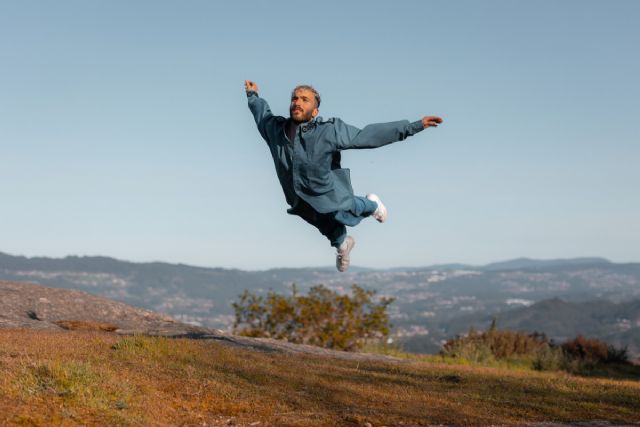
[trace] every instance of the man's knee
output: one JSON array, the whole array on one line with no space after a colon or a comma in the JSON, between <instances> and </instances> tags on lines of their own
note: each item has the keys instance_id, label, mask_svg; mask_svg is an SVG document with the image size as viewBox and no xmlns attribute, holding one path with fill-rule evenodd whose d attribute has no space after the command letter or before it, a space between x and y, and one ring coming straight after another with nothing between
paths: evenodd
<instances>
[{"instance_id":1,"label":"man's knee","mask_svg":"<svg viewBox=\"0 0 640 427\"><path fill-rule=\"evenodd\" d=\"M346 227L341 223L336 220L332 214L322 214L315 212L302 212L297 215L311 225L312 225L331 242L331 246L338 247L342 244L346 235Z\"/></svg>"}]
</instances>

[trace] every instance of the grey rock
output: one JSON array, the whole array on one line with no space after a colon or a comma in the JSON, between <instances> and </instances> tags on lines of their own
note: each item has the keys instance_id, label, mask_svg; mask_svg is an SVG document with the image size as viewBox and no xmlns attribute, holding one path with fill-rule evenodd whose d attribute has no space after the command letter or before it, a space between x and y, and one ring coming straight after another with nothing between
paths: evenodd
<instances>
[{"instance_id":1,"label":"grey rock","mask_svg":"<svg viewBox=\"0 0 640 427\"><path fill-rule=\"evenodd\" d=\"M33 284L0 281L0 328L24 328L46 330L59 330L63 329L55 322L63 321L96 322L114 324L117 333L140 333L154 335L177 335L212 331L177 322L168 316L137 308L102 297L96 296L80 291L45 287Z\"/></svg>"}]
</instances>

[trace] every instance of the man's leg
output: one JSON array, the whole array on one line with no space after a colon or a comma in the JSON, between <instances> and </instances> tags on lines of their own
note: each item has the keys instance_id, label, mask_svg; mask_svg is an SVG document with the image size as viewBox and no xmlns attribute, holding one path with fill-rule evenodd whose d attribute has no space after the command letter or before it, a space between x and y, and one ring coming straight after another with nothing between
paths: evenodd
<instances>
[{"instance_id":1,"label":"man's leg","mask_svg":"<svg viewBox=\"0 0 640 427\"><path fill-rule=\"evenodd\" d=\"M326 237L330 240L331 245L337 249L336 258L336 268L341 272L346 271L350 263L350 253L355 244L355 240L351 236L347 236L346 227L336 219L334 214L321 214L315 211L311 206L299 204L296 209L295 214L299 216L307 222L315 227Z\"/></svg>"},{"instance_id":2,"label":"man's leg","mask_svg":"<svg viewBox=\"0 0 640 427\"><path fill-rule=\"evenodd\" d=\"M340 211L336 212L334 216L337 221L348 226L355 226L361 222L365 218L372 215L379 206L376 202L364 197L354 196L352 208L350 210Z\"/></svg>"},{"instance_id":3,"label":"man's leg","mask_svg":"<svg viewBox=\"0 0 640 427\"><path fill-rule=\"evenodd\" d=\"M386 209L378 197L372 194L370 194L365 197L354 196L351 210L338 211L334 213L334 219L338 222L348 226L356 226L365 218L372 215L380 222L384 222L386 218ZM351 236L347 236L342 245L338 247L336 263L338 270L342 272L346 271L350 263L350 252L353 248L355 244L354 240Z\"/></svg>"},{"instance_id":4,"label":"man's leg","mask_svg":"<svg viewBox=\"0 0 640 427\"><path fill-rule=\"evenodd\" d=\"M330 240L332 246L337 248L336 261L336 267L341 272L346 271L350 263L350 253L355 245L355 241L351 236L347 236L345 225L350 226L355 226L363 219L373 214L378 210L379 204L369 198L354 196L353 200L352 209L345 211L340 211L330 214L321 214L317 212L309 205L300 201L295 210L295 214L299 216L307 222L315 227L326 237Z\"/></svg>"},{"instance_id":5,"label":"man's leg","mask_svg":"<svg viewBox=\"0 0 640 427\"><path fill-rule=\"evenodd\" d=\"M335 219L333 214L321 214L317 212L310 206L305 203L304 205L300 204L294 213L299 216L307 222L317 228L330 242L331 246L338 248L342 245L347 235L347 233L345 225Z\"/></svg>"}]
</instances>

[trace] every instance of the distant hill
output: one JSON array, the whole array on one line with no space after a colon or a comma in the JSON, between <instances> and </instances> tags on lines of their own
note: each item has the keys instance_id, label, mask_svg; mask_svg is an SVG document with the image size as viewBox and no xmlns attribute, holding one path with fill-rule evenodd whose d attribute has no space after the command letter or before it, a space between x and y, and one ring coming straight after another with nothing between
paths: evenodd
<instances>
[{"instance_id":1,"label":"distant hill","mask_svg":"<svg viewBox=\"0 0 640 427\"><path fill-rule=\"evenodd\" d=\"M605 258L593 257L589 258L554 259L548 260L538 260L527 258L520 258L492 263L482 266L477 266L466 264L456 263L431 265L424 267L399 267L387 269L384 271L422 271L441 270L445 271L458 270L504 271L510 270L533 269L543 269L557 267L564 267L580 265L580 266L610 264L611 262Z\"/></svg>"},{"instance_id":2,"label":"distant hill","mask_svg":"<svg viewBox=\"0 0 640 427\"><path fill-rule=\"evenodd\" d=\"M466 264L456 263L452 263L448 264L439 264L431 265L424 267L396 267L383 270L386 271L395 272L410 271L435 271L439 270L444 271L460 270L464 270L477 269L478 267Z\"/></svg>"},{"instance_id":3,"label":"distant hill","mask_svg":"<svg viewBox=\"0 0 640 427\"><path fill-rule=\"evenodd\" d=\"M480 268L485 271L513 270L524 269L542 269L554 267L580 266L606 264L610 264L610 261L603 258L580 258L566 259L544 260L537 260L526 258L520 258L507 261L492 263Z\"/></svg>"},{"instance_id":4,"label":"distant hill","mask_svg":"<svg viewBox=\"0 0 640 427\"><path fill-rule=\"evenodd\" d=\"M532 260L523 258L481 266L451 264L417 268L382 269L354 268L342 275L330 267L308 268L279 268L261 271L200 267L159 262L149 263L134 263L106 257L85 257L71 256L60 259L38 257L30 258L0 253L0 279L16 282L32 282L51 287L76 289L168 315L182 322L212 328L228 330L233 322L232 304L245 289L261 294L271 289L280 293L289 293L293 282L304 292L314 285L323 284L335 290L347 292L354 283L395 299L389 309L394 334L402 341L420 343L412 347L414 351L437 352L442 342L467 329L472 322L513 311L522 317L518 322L514 316L513 325L527 324L531 328L560 336L594 333L613 339L633 338L638 325L629 318L615 319L609 316L593 319L575 305L597 300L597 305L628 303L640 299L640 263L616 264L601 258L582 258L563 260ZM556 298L561 302L548 303L546 315L544 306L536 306L534 311L523 310L540 302ZM565 318L553 321L555 312L564 313ZM594 322L607 325L599 329L595 327Z\"/></svg>"}]
</instances>

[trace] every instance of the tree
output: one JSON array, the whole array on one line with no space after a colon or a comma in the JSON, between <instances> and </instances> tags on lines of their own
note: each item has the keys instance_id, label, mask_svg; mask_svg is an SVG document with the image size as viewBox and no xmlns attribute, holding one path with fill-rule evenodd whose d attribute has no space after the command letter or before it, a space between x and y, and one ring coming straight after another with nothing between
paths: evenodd
<instances>
[{"instance_id":1,"label":"tree","mask_svg":"<svg viewBox=\"0 0 640 427\"><path fill-rule=\"evenodd\" d=\"M291 297L287 297L270 290L266 296L258 296L246 290L233 305L235 312L234 333L246 336L285 339L291 342L314 345L328 348L352 351L361 348L366 340L375 338L379 339L388 337L391 327L386 309L395 299L383 297L376 303L371 298L376 294L376 290L366 290L354 284L351 289L351 295L341 295L323 285L313 286L306 296L299 294L294 283Z\"/></svg>"}]
</instances>

